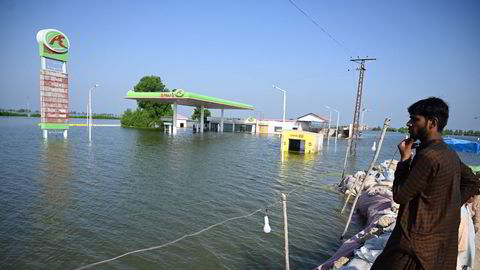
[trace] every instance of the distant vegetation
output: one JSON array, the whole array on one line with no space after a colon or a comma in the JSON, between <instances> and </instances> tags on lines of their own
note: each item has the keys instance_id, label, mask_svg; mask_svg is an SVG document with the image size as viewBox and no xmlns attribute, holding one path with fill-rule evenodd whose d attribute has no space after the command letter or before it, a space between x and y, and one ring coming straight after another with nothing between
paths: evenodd
<instances>
[{"instance_id":1,"label":"distant vegetation","mask_svg":"<svg viewBox=\"0 0 480 270\"><path fill-rule=\"evenodd\" d=\"M5 116L24 117L28 117L28 114L29 110L25 109L21 109L15 110L11 109L7 110L3 109L0 109L0 116ZM120 117L112 114L93 114L92 117L94 119L120 119ZM69 112L69 118L87 118L86 114L80 115L79 116L77 112ZM30 117L41 117L39 110L32 113L30 113Z\"/></svg>"},{"instance_id":2,"label":"distant vegetation","mask_svg":"<svg viewBox=\"0 0 480 270\"><path fill-rule=\"evenodd\" d=\"M6 111L0 111L0 116L11 116L24 117L29 116L25 113L21 113Z\"/></svg>"},{"instance_id":3,"label":"distant vegetation","mask_svg":"<svg viewBox=\"0 0 480 270\"><path fill-rule=\"evenodd\" d=\"M137 101L138 108L135 110L127 109L121 117L121 123L122 127L147 128L154 128L163 130L163 123L161 120L162 116L173 116L173 111L170 104L161 104L150 101ZM134 88L134 92L171 92L162 82L160 77L151 75L153 76L144 76Z\"/></svg>"},{"instance_id":4,"label":"distant vegetation","mask_svg":"<svg viewBox=\"0 0 480 270\"><path fill-rule=\"evenodd\" d=\"M455 130L445 129L442 133L442 135L447 135L466 136L480 136L480 132L478 129L477 131L473 130ZM408 133L408 128L404 127L400 128L387 128L388 133L389 132L393 132ZM375 131L379 131L383 128L379 127L376 127L371 130Z\"/></svg>"},{"instance_id":5,"label":"distant vegetation","mask_svg":"<svg viewBox=\"0 0 480 270\"><path fill-rule=\"evenodd\" d=\"M388 127L387 130L387 132L394 132L407 133L408 131L408 129L404 127L400 128L394 128ZM373 131L378 131L382 130L382 128L378 126L379 127L372 128Z\"/></svg>"},{"instance_id":6,"label":"distant vegetation","mask_svg":"<svg viewBox=\"0 0 480 270\"><path fill-rule=\"evenodd\" d=\"M94 119L121 119L121 117L116 116L108 114L93 114L92 117ZM74 116L70 115L69 118L81 118L85 119L88 117L85 115L76 115Z\"/></svg>"}]
</instances>

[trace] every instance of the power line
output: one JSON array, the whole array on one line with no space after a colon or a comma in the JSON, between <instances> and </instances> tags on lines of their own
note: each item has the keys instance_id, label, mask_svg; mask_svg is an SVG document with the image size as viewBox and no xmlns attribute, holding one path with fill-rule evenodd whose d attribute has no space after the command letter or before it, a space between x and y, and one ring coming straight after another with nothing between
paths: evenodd
<instances>
[{"instance_id":1,"label":"power line","mask_svg":"<svg viewBox=\"0 0 480 270\"><path fill-rule=\"evenodd\" d=\"M351 55L352 54L350 49L349 49L336 39L319 24L310 16L303 10L298 6L291 0L288 1L298 10L307 18L316 26L323 32L332 40L343 49L348 53Z\"/></svg>"}]
</instances>

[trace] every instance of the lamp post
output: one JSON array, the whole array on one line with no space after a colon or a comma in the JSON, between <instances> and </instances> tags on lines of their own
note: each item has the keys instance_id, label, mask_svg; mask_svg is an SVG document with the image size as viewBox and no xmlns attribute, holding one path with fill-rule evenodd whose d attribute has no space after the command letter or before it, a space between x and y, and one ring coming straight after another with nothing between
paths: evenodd
<instances>
[{"instance_id":1,"label":"lamp post","mask_svg":"<svg viewBox=\"0 0 480 270\"><path fill-rule=\"evenodd\" d=\"M99 86L99 84L96 84L90 88L89 91L89 97L88 116L87 116L89 120L88 126L89 130L89 142L91 142L91 137L92 119L92 90Z\"/></svg>"},{"instance_id":2,"label":"lamp post","mask_svg":"<svg viewBox=\"0 0 480 270\"><path fill-rule=\"evenodd\" d=\"M328 106L325 107L328 109L334 110L337 114L336 128L335 139L335 143L337 143L338 134L338 130L339 122L340 115L339 111L335 109Z\"/></svg>"},{"instance_id":3,"label":"lamp post","mask_svg":"<svg viewBox=\"0 0 480 270\"><path fill-rule=\"evenodd\" d=\"M284 90L272 84L272 87L279 90L283 92L283 98L284 96L283 103L283 126L285 123L285 119L286 103L286 90ZM283 131L283 128L282 129Z\"/></svg>"},{"instance_id":4,"label":"lamp post","mask_svg":"<svg viewBox=\"0 0 480 270\"><path fill-rule=\"evenodd\" d=\"M365 130L364 125L364 116L365 112L369 111L365 108L362 109L361 123L362 131Z\"/></svg>"}]
</instances>

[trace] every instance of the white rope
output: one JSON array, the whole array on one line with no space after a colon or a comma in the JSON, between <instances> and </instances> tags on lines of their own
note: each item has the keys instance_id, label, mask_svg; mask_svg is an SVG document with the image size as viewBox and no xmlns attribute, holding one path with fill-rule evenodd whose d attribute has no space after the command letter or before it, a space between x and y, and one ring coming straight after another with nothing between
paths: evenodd
<instances>
[{"instance_id":1,"label":"white rope","mask_svg":"<svg viewBox=\"0 0 480 270\"><path fill-rule=\"evenodd\" d=\"M116 260L125 256L141 252L153 250L162 248L178 242L186 238L198 235L213 228L221 225L227 222L251 216L259 212L264 210L265 208L260 208L248 214L240 216L233 217L212 225L194 233L184 235L181 237L167 243L160 245L142 249L134 250L112 258L83 266L77 268L74 270L81 270L105 263ZM309 180L290 191L285 195L289 195L294 192L301 188L308 187L308 183L312 180ZM265 207L269 208L273 206L282 202L283 201L279 200ZM325 176L332 175L332 173L324 175ZM199 202L202 203L204 202Z\"/></svg>"},{"instance_id":2,"label":"white rope","mask_svg":"<svg viewBox=\"0 0 480 270\"><path fill-rule=\"evenodd\" d=\"M142 249L134 250L112 258L94 263L77 268L74 270L80 270L85 269L108 262L118 259L131 254L158 249L162 248L180 241L188 237L196 236L197 235L218 226L230 221L238 219L245 218L251 216L260 211L264 210L264 208L260 208L246 215L234 217L230 218L218 223L212 225L194 233L188 234L167 243L160 245ZM282 201L277 201L267 206L270 207L281 202Z\"/></svg>"}]
</instances>

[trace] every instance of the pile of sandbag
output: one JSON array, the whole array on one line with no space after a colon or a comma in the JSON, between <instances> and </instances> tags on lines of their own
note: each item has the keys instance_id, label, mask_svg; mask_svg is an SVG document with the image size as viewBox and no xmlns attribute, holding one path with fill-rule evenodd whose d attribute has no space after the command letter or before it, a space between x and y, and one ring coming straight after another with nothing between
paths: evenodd
<instances>
[{"instance_id":1,"label":"pile of sandbag","mask_svg":"<svg viewBox=\"0 0 480 270\"><path fill-rule=\"evenodd\" d=\"M382 252L389 237L395 225L399 205L393 201L392 187L394 174L398 161L394 160L386 160L378 166L375 166L370 172L360 171L352 175L347 175L338 186L338 190L347 195L357 196L364 181L365 182L362 193L358 199L354 215L356 220L360 219L365 220L366 226L363 230L344 242L340 248L330 258L316 269L348 269L365 270L369 269L378 255Z\"/></svg>"},{"instance_id":2,"label":"pile of sandbag","mask_svg":"<svg viewBox=\"0 0 480 270\"><path fill-rule=\"evenodd\" d=\"M374 186L379 185L390 187L390 190L393 184L394 174L398 161L396 160L386 160L379 165L374 166L372 170L368 172L364 171L358 171L353 175L349 175L345 176L337 187L339 191L347 195L351 195L355 196L358 194L363 182L365 182L364 186L364 190L367 190Z\"/></svg>"}]
</instances>

